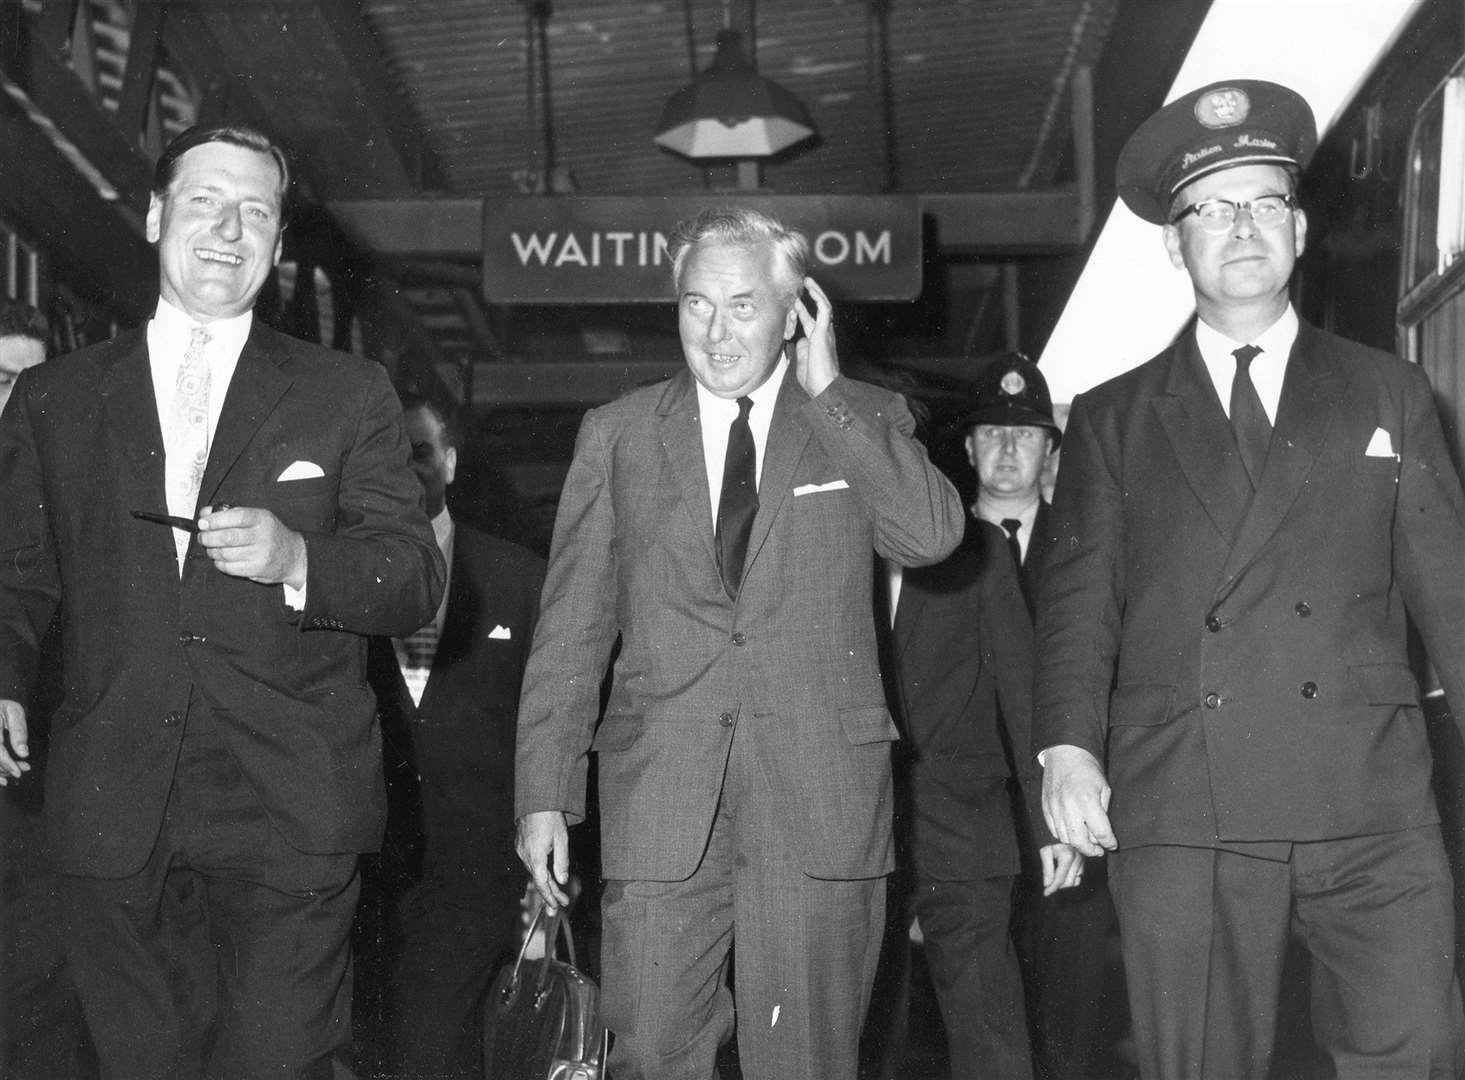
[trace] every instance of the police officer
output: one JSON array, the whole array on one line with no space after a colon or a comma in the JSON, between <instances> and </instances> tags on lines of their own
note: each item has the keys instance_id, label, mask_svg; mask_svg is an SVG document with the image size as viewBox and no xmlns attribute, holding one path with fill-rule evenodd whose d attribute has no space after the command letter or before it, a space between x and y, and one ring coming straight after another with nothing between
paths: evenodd
<instances>
[{"instance_id":1,"label":"police officer","mask_svg":"<svg viewBox=\"0 0 1465 1080\"><path fill-rule=\"evenodd\" d=\"M1012 786L1022 776L1034 780L1029 749L1033 639L1023 579L1041 559L1047 508L1040 495L1043 471L1060 439L1044 377L1029 359L1014 354L991 364L978 384L973 409L964 419L966 453L979 483L961 547L939 565L906 570L892 582L895 695L912 756L907 777L913 816L911 835L915 882L912 906L924 939L927 962L945 1022L954 1078L1033 1076L1020 969L1010 930L1021 839L1030 835L1028 822L1015 820ZM1048 892L1074 884L1081 878L1082 861L1067 844L1042 847L1043 881Z\"/></svg>"}]
</instances>

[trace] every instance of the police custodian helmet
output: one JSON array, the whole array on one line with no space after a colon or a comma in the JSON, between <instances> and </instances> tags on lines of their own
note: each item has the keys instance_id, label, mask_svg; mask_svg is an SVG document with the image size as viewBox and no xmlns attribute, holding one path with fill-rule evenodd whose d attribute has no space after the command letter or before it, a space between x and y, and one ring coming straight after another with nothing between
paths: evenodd
<instances>
[{"instance_id":1,"label":"police custodian helmet","mask_svg":"<svg viewBox=\"0 0 1465 1080\"><path fill-rule=\"evenodd\" d=\"M982 423L1006 426L1040 426L1051 430L1054 449L1059 445L1062 433L1054 419L1049 389L1037 365L1022 353L1010 353L989 364L977 381L972 407L959 421L963 430Z\"/></svg>"}]
</instances>

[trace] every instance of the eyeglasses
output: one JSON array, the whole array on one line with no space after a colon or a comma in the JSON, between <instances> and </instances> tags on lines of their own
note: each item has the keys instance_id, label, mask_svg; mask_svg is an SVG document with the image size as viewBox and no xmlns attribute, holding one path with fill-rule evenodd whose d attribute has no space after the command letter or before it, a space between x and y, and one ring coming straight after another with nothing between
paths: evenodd
<instances>
[{"instance_id":1,"label":"eyeglasses","mask_svg":"<svg viewBox=\"0 0 1465 1080\"><path fill-rule=\"evenodd\" d=\"M1280 228L1296 205L1296 198L1290 195L1270 194L1247 201L1235 201L1219 198L1205 200L1188 206L1173 217L1171 224L1178 224L1186 217L1193 214L1199 219L1202 229L1207 233L1220 234L1228 231L1234 224L1239 213L1246 210L1257 227L1263 229Z\"/></svg>"}]
</instances>

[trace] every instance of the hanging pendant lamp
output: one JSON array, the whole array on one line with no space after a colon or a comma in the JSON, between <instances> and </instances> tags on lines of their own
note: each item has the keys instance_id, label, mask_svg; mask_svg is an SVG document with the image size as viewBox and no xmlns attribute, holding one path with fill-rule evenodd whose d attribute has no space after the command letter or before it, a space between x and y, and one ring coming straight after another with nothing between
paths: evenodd
<instances>
[{"instance_id":1,"label":"hanging pendant lamp","mask_svg":"<svg viewBox=\"0 0 1465 1080\"><path fill-rule=\"evenodd\" d=\"M739 32L726 28L717 34L717 49L713 63L692 82L667 99L654 141L671 151L692 159L744 159L770 157L814 135L816 130L807 109L795 94L773 81L759 75L745 57Z\"/></svg>"}]
</instances>

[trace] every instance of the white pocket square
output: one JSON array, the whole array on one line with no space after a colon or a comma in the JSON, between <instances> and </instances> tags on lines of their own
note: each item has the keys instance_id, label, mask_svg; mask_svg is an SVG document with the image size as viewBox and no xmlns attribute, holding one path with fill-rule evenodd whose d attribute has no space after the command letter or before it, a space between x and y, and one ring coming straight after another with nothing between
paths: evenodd
<instances>
[{"instance_id":1,"label":"white pocket square","mask_svg":"<svg viewBox=\"0 0 1465 1080\"><path fill-rule=\"evenodd\" d=\"M496 625L490 632L488 636L490 640L511 640L512 634L508 627L501 625Z\"/></svg>"},{"instance_id":2,"label":"white pocket square","mask_svg":"<svg viewBox=\"0 0 1465 1080\"><path fill-rule=\"evenodd\" d=\"M1375 429L1365 451L1365 456L1374 457L1396 457L1397 455L1393 447L1390 435L1386 430L1380 427Z\"/></svg>"},{"instance_id":3,"label":"white pocket square","mask_svg":"<svg viewBox=\"0 0 1465 1080\"><path fill-rule=\"evenodd\" d=\"M846 489L850 486L843 478L821 484L807 484L792 489L795 497L817 493Z\"/></svg>"},{"instance_id":4,"label":"white pocket square","mask_svg":"<svg viewBox=\"0 0 1465 1080\"><path fill-rule=\"evenodd\" d=\"M277 478L277 482L283 482L323 477L324 473L321 467L312 461L298 460L290 464Z\"/></svg>"}]
</instances>

